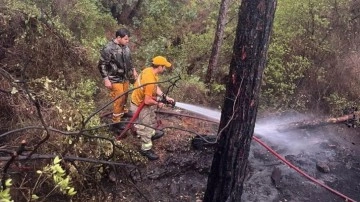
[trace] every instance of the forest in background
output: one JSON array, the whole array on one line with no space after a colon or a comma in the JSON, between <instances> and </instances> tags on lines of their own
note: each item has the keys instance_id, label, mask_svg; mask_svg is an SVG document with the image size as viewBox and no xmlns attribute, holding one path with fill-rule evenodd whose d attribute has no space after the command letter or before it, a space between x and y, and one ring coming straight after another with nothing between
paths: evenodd
<instances>
[{"instance_id":1,"label":"forest in background","mask_svg":"<svg viewBox=\"0 0 360 202\"><path fill-rule=\"evenodd\" d=\"M231 1L227 15L227 19L218 63L209 84L204 82L209 62L212 45L216 29L216 21L219 11L220 2L208 0L197 1L185 0L180 1L152 0L147 1L137 0L128 1L98 0L0 0L0 95L0 119L1 123L0 132L4 133L12 130L40 124L70 133L100 126L100 116L93 116L85 125L83 121L107 101L97 68L97 63L100 48L113 37L115 31L120 27L127 27L131 32L131 47L133 51L134 62L138 70L146 66L154 55L165 55L174 65L173 75L180 75L182 79L170 94L179 101L218 108L222 106L229 65L231 57L240 1ZM341 115L344 108L359 106L360 82L360 54L358 45L360 41L360 1L352 0L319 0L297 3L290 0L282 0L278 3L262 86L260 111L271 112L291 109L306 112L313 112L329 115ZM29 139L28 144L39 145L39 153L69 153L75 156L87 155L98 159L109 154L126 150L126 145L120 145L116 152L111 142L96 139L96 147L90 149L88 138L73 137L69 134L48 137L49 131L23 130L10 138L1 136L8 145L19 146L22 139ZM78 163L75 167L82 167L85 172L93 172L97 167L87 163ZM43 147L37 143L46 137L54 142L51 147ZM38 187L34 187L30 180L21 185L33 191ZM83 175L72 177L81 182ZM62 142L70 143L68 147L62 147ZM76 190L80 190L81 183L76 183ZM118 159L127 155L117 155ZM95 135L91 131L86 135Z\"/></svg>"}]
</instances>

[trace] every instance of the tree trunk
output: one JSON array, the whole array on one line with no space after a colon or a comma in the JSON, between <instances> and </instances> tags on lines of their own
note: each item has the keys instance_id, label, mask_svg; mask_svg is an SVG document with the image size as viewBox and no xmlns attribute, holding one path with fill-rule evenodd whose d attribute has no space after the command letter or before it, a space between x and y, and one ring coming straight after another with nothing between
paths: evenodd
<instances>
[{"instance_id":1,"label":"tree trunk","mask_svg":"<svg viewBox=\"0 0 360 202\"><path fill-rule=\"evenodd\" d=\"M226 23L226 19L228 7L230 0L222 0L221 3L217 22L217 26L216 28L214 41L212 47L212 51L210 56L208 68L206 74L205 80L204 82L208 85L211 81L213 72L218 62L219 52L222 44L224 29Z\"/></svg>"},{"instance_id":2,"label":"tree trunk","mask_svg":"<svg viewBox=\"0 0 360 202\"><path fill-rule=\"evenodd\" d=\"M137 12L138 12L143 1L144 0L137 0L128 2L126 1L123 2L121 1L104 0L102 1L104 5L104 6L110 8L113 17L117 19L118 24L128 25L132 23L133 17L136 16Z\"/></svg>"},{"instance_id":3,"label":"tree trunk","mask_svg":"<svg viewBox=\"0 0 360 202\"><path fill-rule=\"evenodd\" d=\"M138 12L143 1L144 0L138 0L131 5L127 4L125 4L121 13L119 13L118 18L118 24L122 24L129 25L134 21L132 21L134 16L136 16L137 12Z\"/></svg>"},{"instance_id":4,"label":"tree trunk","mask_svg":"<svg viewBox=\"0 0 360 202\"><path fill-rule=\"evenodd\" d=\"M251 140L253 135L257 111L259 100L258 101L261 82L266 60L266 56L277 0L243 0L240 9L236 35L233 50L233 55L230 67L230 76L226 92L219 130L218 146L215 152L204 198L204 202L237 202L241 201L241 197L247 164L247 160L249 153Z\"/></svg>"}]
</instances>

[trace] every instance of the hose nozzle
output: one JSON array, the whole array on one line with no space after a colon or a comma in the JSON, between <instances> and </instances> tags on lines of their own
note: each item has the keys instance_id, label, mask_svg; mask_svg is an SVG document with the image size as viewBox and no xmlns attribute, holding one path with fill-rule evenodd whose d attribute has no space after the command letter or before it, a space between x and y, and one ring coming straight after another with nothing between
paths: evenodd
<instances>
[{"instance_id":1,"label":"hose nozzle","mask_svg":"<svg viewBox=\"0 0 360 202\"><path fill-rule=\"evenodd\" d=\"M174 101L175 102L169 101L166 99L166 94L163 94L160 98L159 96L157 101L160 102L164 103L165 105L170 106L173 108L175 107L176 102Z\"/></svg>"},{"instance_id":2,"label":"hose nozzle","mask_svg":"<svg viewBox=\"0 0 360 202\"><path fill-rule=\"evenodd\" d=\"M167 105L169 105L173 108L174 108L176 104L175 100L174 102L167 102Z\"/></svg>"}]
</instances>

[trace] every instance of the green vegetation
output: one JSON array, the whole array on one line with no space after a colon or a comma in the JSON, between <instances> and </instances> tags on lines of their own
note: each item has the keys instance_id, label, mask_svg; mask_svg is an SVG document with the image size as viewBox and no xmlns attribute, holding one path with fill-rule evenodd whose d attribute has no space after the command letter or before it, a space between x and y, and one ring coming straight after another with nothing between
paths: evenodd
<instances>
[{"instance_id":1,"label":"green vegetation","mask_svg":"<svg viewBox=\"0 0 360 202\"><path fill-rule=\"evenodd\" d=\"M32 192L35 190L48 180L52 180L54 185L53 189L43 198L41 198L35 194L31 194L31 199L34 200L45 199L54 192L58 190L64 195L73 196L77 193L71 183L71 177L65 173L65 171L61 166L60 164L61 160L58 156L56 156L53 161L51 165L49 165L45 166L42 170L38 170L37 173L39 176Z\"/></svg>"},{"instance_id":2,"label":"green vegetation","mask_svg":"<svg viewBox=\"0 0 360 202\"><path fill-rule=\"evenodd\" d=\"M11 198L10 192L10 188L12 184L12 180L11 179L7 179L5 183L6 188L4 189L1 185L0 189L1 187L0 196L0 201L3 202L13 202L13 200Z\"/></svg>"},{"instance_id":3,"label":"green vegetation","mask_svg":"<svg viewBox=\"0 0 360 202\"><path fill-rule=\"evenodd\" d=\"M359 79L353 78L353 74L349 74L348 70L354 72L357 67L354 65L347 70L343 69L344 63L348 57L352 55L355 47L350 46L346 49L343 48L343 44L354 43L360 39L352 37L359 29L358 22L350 17L356 13L351 13L351 2L346 0L334 2L333 1L323 0L303 2L279 1L274 23L273 33L268 55L268 63L265 73L262 94L262 108L274 107L278 109L285 109L290 108L300 110L317 110L318 112L333 113L334 102L328 103L330 96L331 100L336 99L331 95L337 94L349 103L356 100L355 94L359 95L359 87L348 88L349 83L347 79L354 79L357 84ZM352 102L355 106L360 104L357 102ZM341 115L338 113L332 115Z\"/></svg>"},{"instance_id":4,"label":"green vegetation","mask_svg":"<svg viewBox=\"0 0 360 202\"><path fill-rule=\"evenodd\" d=\"M18 146L18 138L29 140L29 147L33 148L49 134L48 142L39 146L37 153L46 154L52 153L78 156L86 158L127 162L138 164L145 163L131 145L114 143L112 135L103 127L91 130L105 123L98 114L92 114L109 101L97 69L97 63L100 48L111 38L119 27L126 27L131 30L131 47L133 51L134 63L139 70L148 65L154 55L166 55L174 65L173 73L181 76L182 80L170 94L179 101L221 108L226 85L229 80L228 69L232 55L239 1L233 1L229 9L227 22L217 68L214 72L214 83L207 87L203 81L207 70L219 7L218 2L210 0L198 1L159 0L139 1L91 0L2 0L0 4L0 88L1 92L0 109L1 132L34 125L40 127L46 126L62 132L28 130L24 133L16 133L4 139L13 149ZM268 54L268 61L263 78L260 109L271 111L293 109L303 111L310 111L340 116L343 108L351 106L359 106L360 84L359 60L360 56L357 45L360 41L360 21L356 3L348 0L333 1L321 0L298 2L291 0L280 0L278 4L273 32ZM109 167L82 163L66 162L57 160L51 169L48 165L48 161L39 163L35 167L41 171L39 178L56 176L55 186L66 195L75 194L75 190L85 195L95 194L85 186L94 187ZM8 185L0 194L1 200L23 200L22 196L30 192L36 181L28 180L23 183L9 175L15 186L25 188L16 190L12 196ZM37 189L44 185L44 190L52 194L49 183L36 184ZM75 174L75 182L70 185L66 173ZM84 185L83 181L87 175L95 175L92 179L86 178L88 184ZM33 193L33 200L41 195ZM164 79L171 77L167 74ZM55 168L60 172L53 172Z\"/></svg>"}]
</instances>

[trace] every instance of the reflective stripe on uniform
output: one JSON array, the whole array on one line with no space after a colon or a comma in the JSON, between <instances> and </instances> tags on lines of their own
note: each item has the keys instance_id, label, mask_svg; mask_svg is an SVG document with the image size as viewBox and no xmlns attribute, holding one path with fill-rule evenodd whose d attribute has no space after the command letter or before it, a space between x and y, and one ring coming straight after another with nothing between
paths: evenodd
<instances>
[{"instance_id":1,"label":"reflective stripe on uniform","mask_svg":"<svg viewBox=\"0 0 360 202\"><path fill-rule=\"evenodd\" d=\"M123 116L124 114L125 113L121 113L117 114L113 113L113 116L116 117Z\"/></svg>"},{"instance_id":2,"label":"reflective stripe on uniform","mask_svg":"<svg viewBox=\"0 0 360 202\"><path fill-rule=\"evenodd\" d=\"M141 146L141 150L145 150L143 151L150 150L152 147L152 142L151 141L147 143L143 143Z\"/></svg>"},{"instance_id":3,"label":"reflective stripe on uniform","mask_svg":"<svg viewBox=\"0 0 360 202\"><path fill-rule=\"evenodd\" d=\"M135 124L135 126L137 133L140 137L142 143L141 148L143 150L148 150L152 148L152 144L151 137L155 134L155 130L149 127L147 127L143 125L139 124Z\"/></svg>"}]
</instances>

